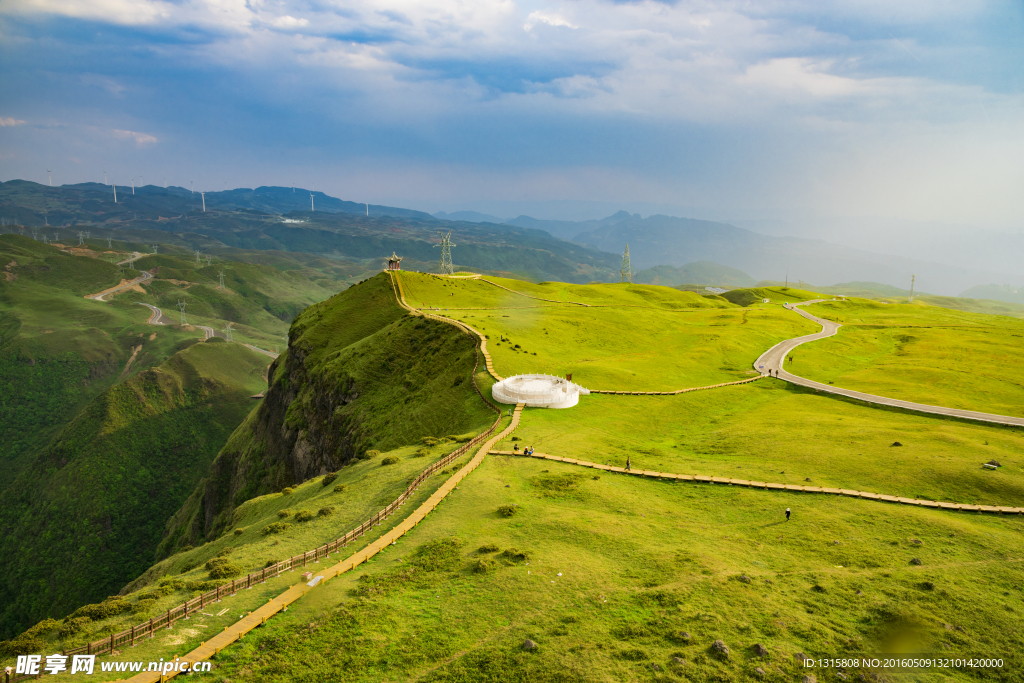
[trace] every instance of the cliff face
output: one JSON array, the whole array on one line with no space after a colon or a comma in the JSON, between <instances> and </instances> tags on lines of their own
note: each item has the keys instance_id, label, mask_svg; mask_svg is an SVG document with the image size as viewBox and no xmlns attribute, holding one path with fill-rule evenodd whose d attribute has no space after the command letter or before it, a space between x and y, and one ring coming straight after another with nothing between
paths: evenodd
<instances>
[{"instance_id":1,"label":"cliff face","mask_svg":"<svg viewBox=\"0 0 1024 683\"><path fill-rule=\"evenodd\" d=\"M448 325L408 315L396 303L388 275L381 274L304 311L291 327L288 350L271 366L269 388L259 408L237 429L212 465L208 476L169 523L158 557L174 552L176 548L210 539L229 527L234 508L249 499L343 467L368 449L388 450L423 437L463 433L489 423L492 417L472 386L472 372L476 362L475 340Z\"/></svg>"}]
</instances>

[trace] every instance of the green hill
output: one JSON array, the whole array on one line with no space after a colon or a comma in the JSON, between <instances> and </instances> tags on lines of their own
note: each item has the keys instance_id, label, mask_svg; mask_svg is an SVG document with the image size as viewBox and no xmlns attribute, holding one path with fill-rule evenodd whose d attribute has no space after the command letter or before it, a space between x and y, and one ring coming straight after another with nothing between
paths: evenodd
<instances>
[{"instance_id":1,"label":"green hill","mask_svg":"<svg viewBox=\"0 0 1024 683\"><path fill-rule=\"evenodd\" d=\"M943 669L944 681L1011 681L1024 664L1019 647L1019 561L1024 546L1017 517L961 513L832 494L725 485L721 478L867 491L901 497L1016 506L1024 495L1024 435L1020 430L868 406L765 378L755 382L670 396L589 394L568 410L525 409L518 429L496 449L533 444L538 452L620 466L630 459L634 470L719 477L714 485L599 472L570 463L491 454L419 524L373 559L317 586L214 658L216 680L501 682L524 681L800 681L807 672L801 658L934 652L955 655L985 652L1004 659L1001 669ZM307 310L292 324L288 354L276 363L268 397L234 434L209 476L174 518L163 549L170 553L126 587L118 598L84 611L97 617L72 628L47 621L6 647L53 651L87 642L154 617L229 574L251 572L339 537L391 501L419 471L494 416L470 385L473 344L453 327L408 315L396 306L389 280L381 274ZM814 326L779 303L813 298L813 292L780 291L785 298L743 307L666 287L457 280L405 273L399 276L408 301L460 318L488 335L496 371L506 376L548 364L625 390L691 385L736 379L773 340L805 333ZM242 590L111 659L153 661L182 655L300 581L298 570ZM966 321L965 315L939 308L850 301L816 305L883 329ZM306 567L316 575L395 527L468 457L427 479L407 504L340 553ZM1016 334L1014 319L978 316L972 324ZM847 664L847 680L888 673ZM969 365L988 350L974 343L958 361ZM908 358L925 358L930 349L907 343ZM989 459L1003 463L997 471L980 466ZM476 375L485 396L490 383Z\"/></svg>"},{"instance_id":2,"label":"green hill","mask_svg":"<svg viewBox=\"0 0 1024 683\"><path fill-rule=\"evenodd\" d=\"M151 565L167 519L183 503L226 439L252 408L250 395L263 389L267 358L238 345L216 340L195 344L165 362L101 393L84 408L7 488L0 514L0 552L4 566L0 583L0 628L7 634L45 616L61 617L80 605L110 595Z\"/></svg>"},{"instance_id":3,"label":"green hill","mask_svg":"<svg viewBox=\"0 0 1024 683\"><path fill-rule=\"evenodd\" d=\"M695 283L720 287L749 287L755 284L755 280L742 271L709 261L701 261L677 267L666 265L655 266L635 273L633 282L669 286L675 286L687 283Z\"/></svg>"},{"instance_id":4,"label":"green hill","mask_svg":"<svg viewBox=\"0 0 1024 683\"><path fill-rule=\"evenodd\" d=\"M487 423L491 413L482 405L470 379L476 361L473 340L449 325L405 315L396 303L388 275L381 274L304 311L293 323L289 336L289 353L273 365L271 385L263 402L219 454L207 478L172 522L164 545L167 550L215 538L231 523L233 508L247 500L341 468L371 450L388 450L417 441L422 437L463 433Z\"/></svg>"}]
</instances>

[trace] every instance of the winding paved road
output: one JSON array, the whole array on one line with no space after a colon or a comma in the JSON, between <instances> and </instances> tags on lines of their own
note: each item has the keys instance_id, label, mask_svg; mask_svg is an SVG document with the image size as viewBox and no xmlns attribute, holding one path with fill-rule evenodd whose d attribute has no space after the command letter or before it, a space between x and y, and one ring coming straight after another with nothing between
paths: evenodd
<instances>
[{"instance_id":1,"label":"winding paved road","mask_svg":"<svg viewBox=\"0 0 1024 683\"><path fill-rule=\"evenodd\" d=\"M162 325L173 324L173 321L164 316L161 309L152 305L140 302L135 302L150 309L152 313L151 317L147 321L148 324L157 325Z\"/></svg>"},{"instance_id":2,"label":"winding paved road","mask_svg":"<svg viewBox=\"0 0 1024 683\"><path fill-rule=\"evenodd\" d=\"M776 372L778 378L797 385L866 402L936 415L1014 426L1024 426L1024 418L957 409L905 401L841 388L800 377L785 370L784 362L789 353L799 345L835 335L842 325L814 316L798 307L827 300L817 299L795 304L790 304L786 306L805 318L822 326L821 332L790 339L777 344L760 356L754 364L754 368L763 374Z\"/></svg>"}]
</instances>

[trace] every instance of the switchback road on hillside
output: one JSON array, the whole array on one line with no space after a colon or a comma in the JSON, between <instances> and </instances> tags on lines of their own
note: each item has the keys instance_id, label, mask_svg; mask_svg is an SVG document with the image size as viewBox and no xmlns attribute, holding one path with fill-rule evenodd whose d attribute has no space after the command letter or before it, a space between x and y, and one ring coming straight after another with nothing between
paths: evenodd
<instances>
[{"instance_id":1,"label":"switchback road on hillside","mask_svg":"<svg viewBox=\"0 0 1024 683\"><path fill-rule=\"evenodd\" d=\"M129 281L123 281L118 285L94 294L86 295L85 298L103 302L104 297L116 294L122 291L129 289L146 281L154 277L151 273L143 271L140 276Z\"/></svg>"},{"instance_id":2,"label":"switchback road on hillside","mask_svg":"<svg viewBox=\"0 0 1024 683\"><path fill-rule=\"evenodd\" d=\"M165 316L160 308L152 305L140 302L135 302L150 309L152 314L147 321L148 324L157 325L166 325L173 324L173 321Z\"/></svg>"},{"instance_id":3,"label":"switchback road on hillside","mask_svg":"<svg viewBox=\"0 0 1024 683\"><path fill-rule=\"evenodd\" d=\"M789 353L799 345L833 336L842 325L814 316L798 307L826 300L818 299L795 304L790 304L786 307L807 319L822 326L820 332L787 340L776 345L760 356L754 363L754 368L763 374L776 371L778 378L797 385L870 403L930 414L1014 426L1024 426L1024 418L957 409L911 402L845 389L803 378L785 370L784 362Z\"/></svg>"}]
</instances>

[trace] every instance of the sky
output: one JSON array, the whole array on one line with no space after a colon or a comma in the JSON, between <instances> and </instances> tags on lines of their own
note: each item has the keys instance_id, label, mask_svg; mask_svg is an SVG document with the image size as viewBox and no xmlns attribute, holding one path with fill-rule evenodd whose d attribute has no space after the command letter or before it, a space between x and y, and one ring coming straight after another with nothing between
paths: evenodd
<instances>
[{"instance_id":1,"label":"sky","mask_svg":"<svg viewBox=\"0 0 1024 683\"><path fill-rule=\"evenodd\" d=\"M2 0L0 18L0 177L67 183L104 180L189 186L208 191L264 185L301 185L346 199L436 211L561 200L683 207L694 214L758 220L790 216L883 216L1024 233L1024 3L969 0L783 0L703 2L568 2L356 0Z\"/></svg>"}]
</instances>

